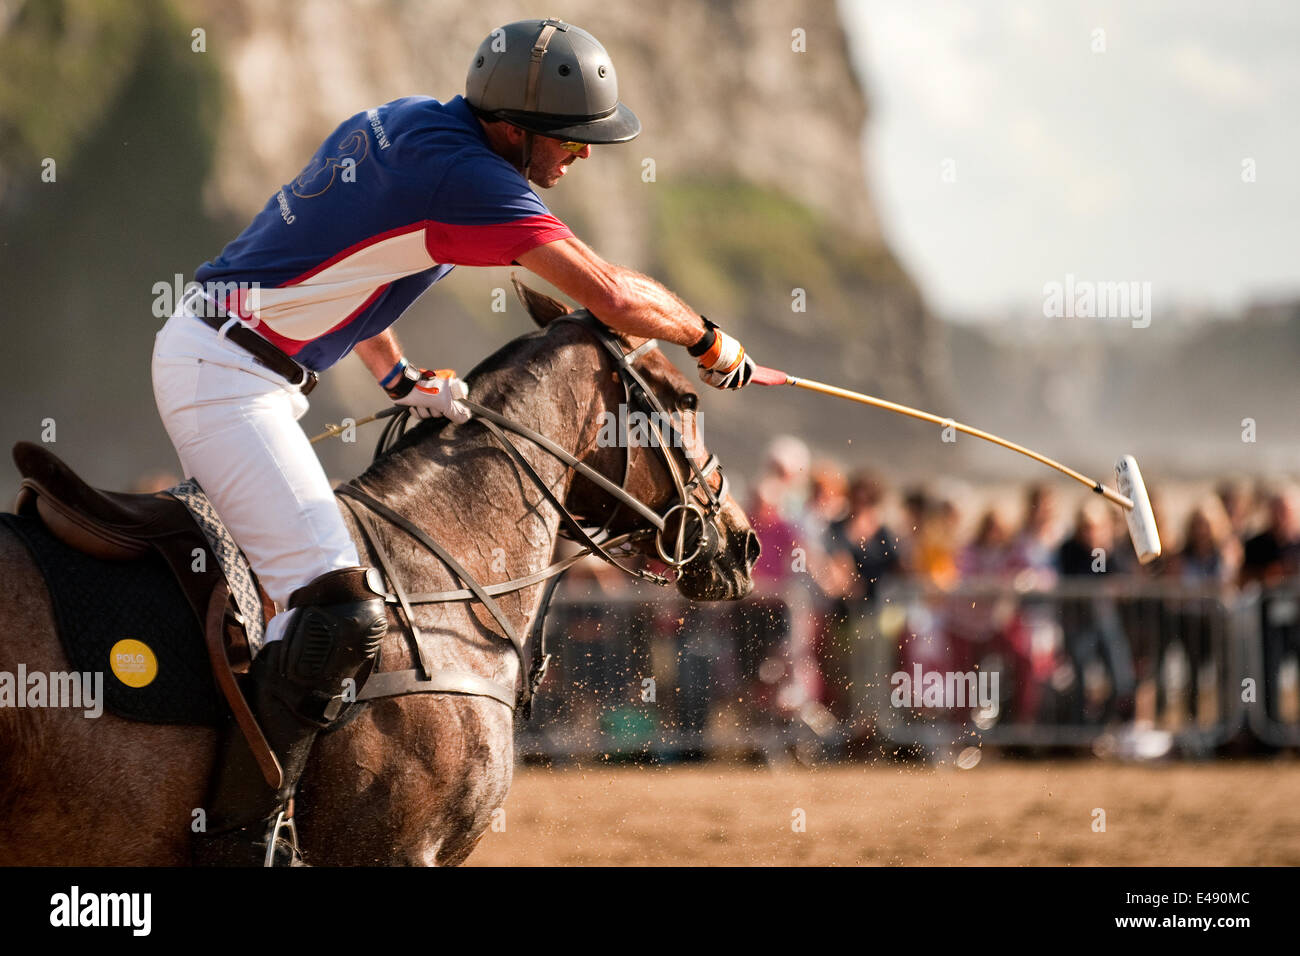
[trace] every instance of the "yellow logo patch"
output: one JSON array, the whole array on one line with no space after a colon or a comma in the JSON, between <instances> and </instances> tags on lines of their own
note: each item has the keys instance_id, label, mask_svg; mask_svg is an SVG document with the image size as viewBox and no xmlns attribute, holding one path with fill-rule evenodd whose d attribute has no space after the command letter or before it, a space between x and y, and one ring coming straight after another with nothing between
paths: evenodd
<instances>
[{"instance_id":1,"label":"yellow logo patch","mask_svg":"<svg viewBox=\"0 0 1300 956\"><path fill-rule=\"evenodd\" d=\"M158 667L156 657L150 648L142 642L134 639L124 639L115 643L110 650L110 666L113 673L122 683L134 688L143 688L153 681L157 674Z\"/></svg>"}]
</instances>

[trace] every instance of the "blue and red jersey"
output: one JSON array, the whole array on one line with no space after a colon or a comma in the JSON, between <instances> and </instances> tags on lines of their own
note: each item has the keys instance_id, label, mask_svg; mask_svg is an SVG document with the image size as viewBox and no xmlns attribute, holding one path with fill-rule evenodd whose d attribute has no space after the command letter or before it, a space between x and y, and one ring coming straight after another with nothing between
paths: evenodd
<instances>
[{"instance_id":1,"label":"blue and red jersey","mask_svg":"<svg viewBox=\"0 0 1300 956\"><path fill-rule=\"evenodd\" d=\"M330 367L360 342L388 328L418 296L457 265L503 266L537 245L573 236L569 229L551 213L517 170L489 148L483 130L461 95L444 104L429 97L405 97L350 117L329 135L300 175L273 195L251 224L214 259L199 266L194 280L216 293L217 302L307 368L319 371Z\"/></svg>"}]
</instances>

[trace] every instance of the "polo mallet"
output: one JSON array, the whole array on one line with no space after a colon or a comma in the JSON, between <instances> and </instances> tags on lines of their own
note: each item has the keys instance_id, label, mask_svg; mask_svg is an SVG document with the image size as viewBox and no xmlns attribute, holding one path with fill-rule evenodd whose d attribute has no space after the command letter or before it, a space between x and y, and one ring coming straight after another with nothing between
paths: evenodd
<instances>
[{"instance_id":1,"label":"polo mallet","mask_svg":"<svg viewBox=\"0 0 1300 956\"><path fill-rule=\"evenodd\" d=\"M1115 464L1117 491L1056 461L1020 445L979 429L907 406L838 387L796 377L775 369L757 366L751 382L762 385L789 385L879 408L954 429L1024 455L1052 468L1083 484L1123 509L1131 539L1140 563L1146 564L1161 555L1161 544L1151 504L1136 461L1132 455L1122 456Z\"/></svg>"}]
</instances>

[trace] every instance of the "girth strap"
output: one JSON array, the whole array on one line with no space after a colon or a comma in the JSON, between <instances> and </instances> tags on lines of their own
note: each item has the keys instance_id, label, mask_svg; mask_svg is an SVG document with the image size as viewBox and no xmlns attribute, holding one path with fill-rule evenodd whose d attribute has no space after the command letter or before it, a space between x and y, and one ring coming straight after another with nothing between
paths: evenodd
<instances>
[{"instance_id":1,"label":"girth strap","mask_svg":"<svg viewBox=\"0 0 1300 956\"><path fill-rule=\"evenodd\" d=\"M512 689L500 683L468 672L436 669L426 678L422 679L416 670L407 670L372 674L366 681L357 697L361 701L420 693L445 693L487 697L503 704L513 710L515 706L515 696Z\"/></svg>"}]
</instances>

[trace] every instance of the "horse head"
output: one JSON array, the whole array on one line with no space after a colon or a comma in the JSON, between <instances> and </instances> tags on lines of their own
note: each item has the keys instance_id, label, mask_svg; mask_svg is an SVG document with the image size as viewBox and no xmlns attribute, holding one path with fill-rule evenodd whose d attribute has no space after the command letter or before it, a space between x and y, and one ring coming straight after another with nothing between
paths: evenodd
<instances>
[{"instance_id":1,"label":"horse head","mask_svg":"<svg viewBox=\"0 0 1300 956\"><path fill-rule=\"evenodd\" d=\"M761 548L744 512L730 494L719 463L709 453L700 435L698 416L699 393L655 344L616 333L589 317L514 280L515 288L531 317L545 331L562 317L581 319L594 340L605 335L617 342L617 354L598 343L600 411L590 421L578 457L661 517L662 527L650 530L645 516L617 501L608 490L581 475L576 476L565 504L586 522L618 533L653 530L634 539L633 547L644 556L678 567L676 586L682 595L694 601L738 600L753 590L752 570ZM619 354L628 353L625 367Z\"/></svg>"}]
</instances>

